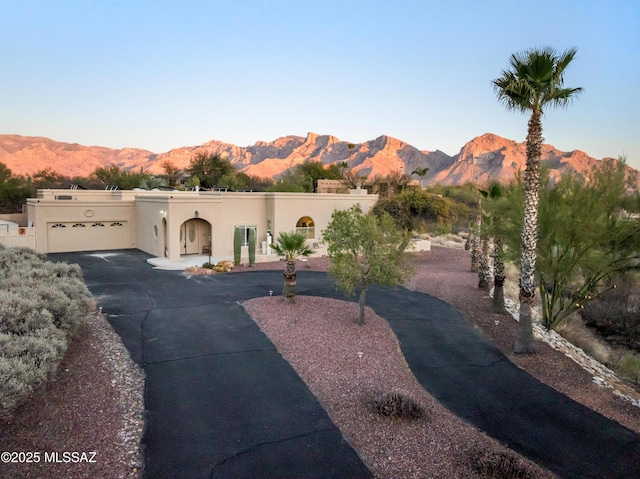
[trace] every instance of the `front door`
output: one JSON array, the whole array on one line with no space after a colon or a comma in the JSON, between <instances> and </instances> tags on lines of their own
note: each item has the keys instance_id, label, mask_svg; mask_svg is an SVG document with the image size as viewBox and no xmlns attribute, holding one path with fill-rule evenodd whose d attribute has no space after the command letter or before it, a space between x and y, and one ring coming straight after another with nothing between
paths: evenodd
<instances>
[{"instance_id":1,"label":"front door","mask_svg":"<svg viewBox=\"0 0 640 479\"><path fill-rule=\"evenodd\" d=\"M211 227L209 223L201 219L194 218L187 221L181 225L180 234L181 250L181 254L187 255L194 254L203 254L203 249L205 246L209 247L209 236L211 233Z\"/></svg>"}]
</instances>

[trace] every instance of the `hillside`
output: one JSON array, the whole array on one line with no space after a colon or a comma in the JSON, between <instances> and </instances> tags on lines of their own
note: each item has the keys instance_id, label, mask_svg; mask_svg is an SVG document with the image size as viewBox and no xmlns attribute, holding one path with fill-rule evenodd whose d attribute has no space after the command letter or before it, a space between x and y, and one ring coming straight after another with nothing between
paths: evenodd
<instances>
[{"instance_id":1,"label":"hillside","mask_svg":"<svg viewBox=\"0 0 640 479\"><path fill-rule=\"evenodd\" d=\"M409 174L417 168L430 168L423 180L424 185L436 183L447 185L471 182L481 184L491 180L508 180L525 165L526 147L524 142L519 143L488 133L475 138L465 144L457 155L450 156L440 151L422 151L400 140L385 135L354 146L350 151L349 143L333 136L310 133L306 137L286 136L270 142L259 142L246 148L214 140L200 145L183 147L160 153L135 148L115 149L58 142L47 138L12 135L0 135L0 162L6 165L16 174L29 175L49 167L66 176L87 176L98 167L113 163L125 169L134 170L143 169L150 173L162 173L162 163L167 160L181 168L187 167L191 158L198 153L214 153L228 159L242 172L261 177L273 177L306 160L313 160L328 164L345 161L354 172L370 176L383 175L400 170ZM550 167L552 176L556 177L570 171L582 174L598 164L598 160L581 151L562 152L550 145L543 145L543 161Z\"/></svg>"}]
</instances>

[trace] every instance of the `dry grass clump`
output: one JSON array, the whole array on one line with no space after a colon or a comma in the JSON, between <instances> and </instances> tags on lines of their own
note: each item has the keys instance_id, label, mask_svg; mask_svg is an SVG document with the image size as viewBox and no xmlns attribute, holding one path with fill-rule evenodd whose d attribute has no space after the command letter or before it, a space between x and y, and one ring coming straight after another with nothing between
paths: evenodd
<instances>
[{"instance_id":1,"label":"dry grass clump","mask_svg":"<svg viewBox=\"0 0 640 479\"><path fill-rule=\"evenodd\" d=\"M615 362L614 354L612 348L600 337L590 329L586 327L585 322L579 314L575 314L568 317L564 320L556 327L556 331L575 346L579 348L602 364L612 366Z\"/></svg>"},{"instance_id":2,"label":"dry grass clump","mask_svg":"<svg viewBox=\"0 0 640 479\"><path fill-rule=\"evenodd\" d=\"M620 344L640 352L640 280L637 274L629 273L618 278L613 288L605 292L595 300L587 304L581 313L587 325L594 328L611 342Z\"/></svg>"},{"instance_id":3,"label":"dry grass clump","mask_svg":"<svg viewBox=\"0 0 640 479\"><path fill-rule=\"evenodd\" d=\"M0 416L10 416L14 409L33 393L35 388L52 375L66 352L68 341L77 331L93 307L90 294L83 282L80 268L76 265L46 262L42 255L25 248L0 248L0 386Z\"/></svg>"},{"instance_id":4,"label":"dry grass clump","mask_svg":"<svg viewBox=\"0 0 640 479\"><path fill-rule=\"evenodd\" d=\"M531 471L529 466L523 462L519 456L507 451L489 451L479 453L472 461L474 467L482 478L491 479L535 479L536 475Z\"/></svg>"},{"instance_id":5,"label":"dry grass clump","mask_svg":"<svg viewBox=\"0 0 640 479\"><path fill-rule=\"evenodd\" d=\"M422 418L426 417L426 412L424 407L417 401L410 396L407 392L399 390L394 390L390 392L379 394L373 401L374 408L377 413L381 415L393 418Z\"/></svg>"},{"instance_id":6,"label":"dry grass clump","mask_svg":"<svg viewBox=\"0 0 640 479\"><path fill-rule=\"evenodd\" d=\"M457 249L464 249L466 239L460 234L449 233L444 235L439 235L431 238L432 245L441 246L446 248Z\"/></svg>"}]
</instances>

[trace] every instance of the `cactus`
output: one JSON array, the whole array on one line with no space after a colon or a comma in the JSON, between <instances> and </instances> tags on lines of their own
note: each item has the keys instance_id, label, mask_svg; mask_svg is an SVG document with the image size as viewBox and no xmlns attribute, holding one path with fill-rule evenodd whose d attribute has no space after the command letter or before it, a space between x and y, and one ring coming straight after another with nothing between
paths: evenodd
<instances>
[{"instance_id":1,"label":"cactus","mask_svg":"<svg viewBox=\"0 0 640 479\"><path fill-rule=\"evenodd\" d=\"M256 247L256 231L253 227L249 231L248 245L249 263L250 267L253 267L255 265Z\"/></svg>"},{"instance_id":2,"label":"cactus","mask_svg":"<svg viewBox=\"0 0 640 479\"><path fill-rule=\"evenodd\" d=\"M241 260L241 254L242 236L242 232L240 228L236 227L234 233L234 265L239 267Z\"/></svg>"}]
</instances>

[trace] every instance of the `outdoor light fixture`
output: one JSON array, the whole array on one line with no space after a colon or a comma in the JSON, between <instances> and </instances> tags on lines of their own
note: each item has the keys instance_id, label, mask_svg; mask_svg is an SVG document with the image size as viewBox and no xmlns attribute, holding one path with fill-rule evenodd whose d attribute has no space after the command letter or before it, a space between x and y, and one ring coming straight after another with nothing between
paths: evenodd
<instances>
[{"instance_id":1,"label":"outdoor light fixture","mask_svg":"<svg viewBox=\"0 0 640 479\"><path fill-rule=\"evenodd\" d=\"M199 216L199 212L196 210L194 214L197 219Z\"/></svg>"}]
</instances>

